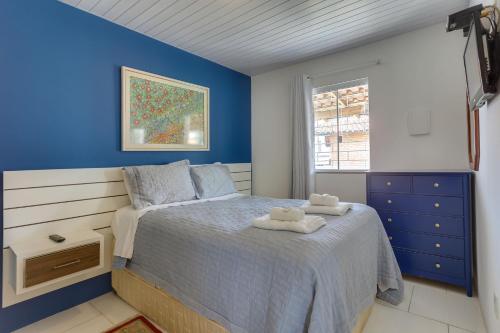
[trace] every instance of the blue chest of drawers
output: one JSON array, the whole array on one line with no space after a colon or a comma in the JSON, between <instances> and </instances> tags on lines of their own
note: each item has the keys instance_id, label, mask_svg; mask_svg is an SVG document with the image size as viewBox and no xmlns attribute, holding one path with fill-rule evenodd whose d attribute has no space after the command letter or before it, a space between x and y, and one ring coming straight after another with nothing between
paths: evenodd
<instances>
[{"instance_id":1,"label":"blue chest of drawers","mask_svg":"<svg viewBox=\"0 0 500 333\"><path fill-rule=\"evenodd\" d=\"M368 172L367 176L367 204L376 209L383 223L401 269L403 273L426 278L465 287L468 295L472 296L473 289L472 276L473 263L472 246L472 207L471 188L472 174L468 172Z\"/></svg>"}]
</instances>

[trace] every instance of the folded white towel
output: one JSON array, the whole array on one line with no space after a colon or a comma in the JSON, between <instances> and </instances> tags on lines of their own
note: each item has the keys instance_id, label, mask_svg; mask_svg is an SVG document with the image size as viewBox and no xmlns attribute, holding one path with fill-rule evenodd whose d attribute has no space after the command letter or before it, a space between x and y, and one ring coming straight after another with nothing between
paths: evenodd
<instances>
[{"instance_id":1,"label":"folded white towel","mask_svg":"<svg viewBox=\"0 0 500 333\"><path fill-rule=\"evenodd\" d=\"M333 196L328 194L324 194L322 195L313 193L312 195L311 193L309 200L312 206L313 205L326 206L330 206L332 207L337 205L339 201L339 199L337 196Z\"/></svg>"},{"instance_id":2,"label":"folded white towel","mask_svg":"<svg viewBox=\"0 0 500 333\"><path fill-rule=\"evenodd\" d=\"M270 219L274 220L287 221L299 221L303 219L304 219L305 214L303 210L303 209L298 208L294 207L287 208L279 207L275 207L271 209L270 218Z\"/></svg>"},{"instance_id":3,"label":"folded white towel","mask_svg":"<svg viewBox=\"0 0 500 333\"><path fill-rule=\"evenodd\" d=\"M291 231L295 232L308 234L313 232L317 230L326 224L325 219L319 216L309 215L310 216L305 216L303 220L297 221L282 221L269 219L271 215L267 214L263 216L258 218L253 221L253 226L262 229Z\"/></svg>"},{"instance_id":4,"label":"folded white towel","mask_svg":"<svg viewBox=\"0 0 500 333\"><path fill-rule=\"evenodd\" d=\"M337 206L332 207L330 206L321 206L311 205L309 202L304 204L301 208L304 209L305 213L308 214L319 214L332 215L341 216L347 213L348 210L352 208L352 204L350 203L338 203Z\"/></svg>"}]
</instances>

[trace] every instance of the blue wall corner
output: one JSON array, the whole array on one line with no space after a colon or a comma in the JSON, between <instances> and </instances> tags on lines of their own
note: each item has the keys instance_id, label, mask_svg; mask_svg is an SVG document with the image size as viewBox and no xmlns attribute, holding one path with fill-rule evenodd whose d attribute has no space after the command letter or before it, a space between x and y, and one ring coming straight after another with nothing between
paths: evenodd
<instances>
[{"instance_id":1,"label":"blue wall corner","mask_svg":"<svg viewBox=\"0 0 500 333\"><path fill-rule=\"evenodd\" d=\"M124 28L54 0L1 0L0 5L0 72L2 76L0 83L0 171L55 168L101 167L163 163L188 158L193 163L228 162L251 162L250 77ZM120 66L126 66L209 87L210 91L210 152L121 152ZM106 274L0 310L0 332L8 332L97 296L110 290L110 277ZM0 215L0 227L4 227Z\"/></svg>"}]
</instances>

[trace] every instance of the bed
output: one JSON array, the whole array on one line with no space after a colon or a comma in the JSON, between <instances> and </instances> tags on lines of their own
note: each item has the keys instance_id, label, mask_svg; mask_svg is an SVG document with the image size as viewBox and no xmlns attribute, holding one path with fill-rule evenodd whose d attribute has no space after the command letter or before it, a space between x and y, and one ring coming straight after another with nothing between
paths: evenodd
<instances>
[{"instance_id":1,"label":"bed","mask_svg":"<svg viewBox=\"0 0 500 333\"><path fill-rule=\"evenodd\" d=\"M133 242L133 256L127 261L117 257L112 275L113 287L119 296L167 329L169 333L184 332L228 332L237 333L270 332L329 332L333 333L360 332L376 296L396 305L402 300L404 290L400 272L391 247L377 213L366 205L354 204L352 210L342 217L325 216L328 224L310 235L284 231L268 231L251 227L253 218L266 214L274 206L293 207L302 205L304 201L277 199L237 194L221 200L195 202L152 209L140 217Z\"/></svg>"}]
</instances>

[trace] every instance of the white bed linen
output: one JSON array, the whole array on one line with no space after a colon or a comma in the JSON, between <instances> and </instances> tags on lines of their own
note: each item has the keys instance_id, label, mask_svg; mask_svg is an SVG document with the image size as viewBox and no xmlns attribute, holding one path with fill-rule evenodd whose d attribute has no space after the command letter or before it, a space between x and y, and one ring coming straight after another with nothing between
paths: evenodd
<instances>
[{"instance_id":1,"label":"white bed linen","mask_svg":"<svg viewBox=\"0 0 500 333\"><path fill-rule=\"evenodd\" d=\"M170 207L188 205L210 201L226 200L242 196L245 194L233 193L226 195L212 198L192 200L166 204L149 206L142 209L135 209L131 206L127 206L119 209L114 214L111 225L112 230L115 240L113 255L129 259L132 258L135 235L140 218L147 212Z\"/></svg>"}]
</instances>

